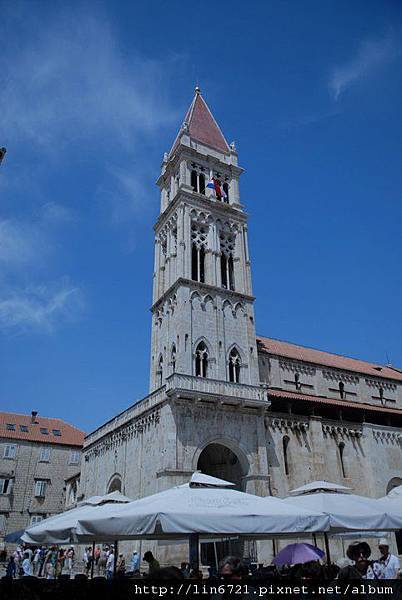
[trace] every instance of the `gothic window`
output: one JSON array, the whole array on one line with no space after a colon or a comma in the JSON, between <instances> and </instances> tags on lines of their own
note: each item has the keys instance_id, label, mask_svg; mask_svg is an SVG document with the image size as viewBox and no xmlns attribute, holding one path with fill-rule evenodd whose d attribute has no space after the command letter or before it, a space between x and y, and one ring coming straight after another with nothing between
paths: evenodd
<instances>
[{"instance_id":1,"label":"gothic window","mask_svg":"<svg viewBox=\"0 0 402 600\"><path fill-rule=\"evenodd\" d=\"M302 389L301 388L300 378L300 374L296 372L295 375L295 388L298 390Z\"/></svg>"},{"instance_id":2,"label":"gothic window","mask_svg":"<svg viewBox=\"0 0 402 600\"><path fill-rule=\"evenodd\" d=\"M201 173L199 176L199 193L205 195L205 175Z\"/></svg>"},{"instance_id":3,"label":"gothic window","mask_svg":"<svg viewBox=\"0 0 402 600\"><path fill-rule=\"evenodd\" d=\"M197 172L194 170L192 170L191 173L191 185L194 191L197 192L198 190L198 185L197 178L198 180Z\"/></svg>"},{"instance_id":4,"label":"gothic window","mask_svg":"<svg viewBox=\"0 0 402 600\"><path fill-rule=\"evenodd\" d=\"M194 281L205 282L205 249L207 241L207 234L208 232L207 227L193 223L191 228L192 246L192 278Z\"/></svg>"},{"instance_id":5,"label":"gothic window","mask_svg":"<svg viewBox=\"0 0 402 600\"><path fill-rule=\"evenodd\" d=\"M289 460L288 451L288 447L290 439L288 436L284 436L282 441L283 449L284 468L286 476L287 475L289 475L289 465L288 458Z\"/></svg>"},{"instance_id":6,"label":"gothic window","mask_svg":"<svg viewBox=\"0 0 402 600\"><path fill-rule=\"evenodd\" d=\"M208 377L208 351L206 346L204 342L200 342L197 347L195 353L195 375L201 377Z\"/></svg>"},{"instance_id":7,"label":"gothic window","mask_svg":"<svg viewBox=\"0 0 402 600\"><path fill-rule=\"evenodd\" d=\"M226 234L222 232L219 237L220 237L221 261L221 284L223 288L233 290L235 289L234 280L234 264L233 260L234 246L234 236Z\"/></svg>"},{"instance_id":8,"label":"gothic window","mask_svg":"<svg viewBox=\"0 0 402 600\"><path fill-rule=\"evenodd\" d=\"M225 193L224 201L227 203L229 203L229 186L227 182L224 182L223 185L223 189Z\"/></svg>"},{"instance_id":9,"label":"gothic window","mask_svg":"<svg viewBox=\"0 0 402 600\"><path fill-rule=\"evenodd\" d=\"M173 344L171 354L171 358L172 370L173 374L176 370L176 348L175 344Z\"/></svg>"},{"instance_id":10,"label":"gothic window","mask_svg":"<svg viewBox=\"0 0 402 600\"><path fill-rule=\"evenodd\" d=\"M241 361L239 353L234 347L229 354L229 381L237 383L241 382L240 381L240 375Z\"/></svg>"},{"instance_id":11,"label":"gothic window","mask_svg":"<svg viewBox=\"0 0 402 600\"><path fill-rule=\"evenodd\" d=\"M205 174L197 170L195 163L192 163L193 169L191 172L191 184L193 191L205 195ZM204 170L204 167L198 167L198 169Z\"/></svg>"},{"instance_id":12,"label":"gothic window","mask_svg":"<svg viewBox=\"0 0 402 600\"><path fill-rule=\"evenodd\" d=\"M345 393L344 384L341 380L339 383L339 388L340 398L343 399L345 398Z\"/></svg>"},{"instance_id":13,"label":"gothic window","mask_svg":"<svg viewBox=\"0 0 402 600\"><path fill-rule=\"evenodd\" d=\"M163 383L163 359L162 355L161 355L158 362L157 373L157 381L158 387L161 387Z\"/></svg>"},{"instance_id":14,"label":"gothic window","mask_svg":"<svg viewBox=\"0 0 402 600\"><path fill-rule=\"evenodd\" d=\"M346 473L344 461L344 454L345 444L342 442L340 442L338 446L339 452L339 456L341 469L342 475L345 479L346 477Z\"/></svg>"}]
</instances>

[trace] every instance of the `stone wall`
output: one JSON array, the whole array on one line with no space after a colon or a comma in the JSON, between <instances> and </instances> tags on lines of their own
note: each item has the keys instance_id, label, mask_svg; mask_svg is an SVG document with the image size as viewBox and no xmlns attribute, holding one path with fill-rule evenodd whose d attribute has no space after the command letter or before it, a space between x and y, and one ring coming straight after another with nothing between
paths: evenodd
<instances>
[{"instance_id":1,"label":"stone wall","mask_svg":"<svg viewBox=\"0 0 402 600\"><path fill-rule=\"evenodd\" d=\"M3 535L26 527L30 524L32 516L37 515L49 516L64 510L64 497L65 479L79 470L81 464L70 464L71 451L80 451L79 448L53 444L44 444L33 442L0 438L0 478L13 478L12 493L0 494L0 515L5 515L4 523L5 527L0 533L0 540ZM46 489L44 497L35 497L35 480L43 480L47 481ZM15 458L4 458L5 447L10 444L16 446ZM45 446L50 448L49 461L41 461L41 449Z\"/></svg>"}]
</instances>

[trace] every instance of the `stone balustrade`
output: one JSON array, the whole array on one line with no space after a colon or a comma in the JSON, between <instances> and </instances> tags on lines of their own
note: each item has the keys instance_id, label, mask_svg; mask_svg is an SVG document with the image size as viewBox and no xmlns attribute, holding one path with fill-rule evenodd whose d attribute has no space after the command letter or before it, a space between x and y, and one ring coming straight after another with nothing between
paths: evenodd
<instances>
[{"instance_id":1,"label":"stone balustrade","mask_svg":"<svg viewBox=\"0 0 402 600\"><path fill-rule=\"evenodd\" d=\"M266 389L263 387L206 378L175 373L166 378L166 392L168 396L174 395L186 397L187 393L190 397L199 397L203 398L211 396L216 400L225 399L231 399L241 401L263 403L267 406L269 406Z\"/></svg>"}]
</instances>

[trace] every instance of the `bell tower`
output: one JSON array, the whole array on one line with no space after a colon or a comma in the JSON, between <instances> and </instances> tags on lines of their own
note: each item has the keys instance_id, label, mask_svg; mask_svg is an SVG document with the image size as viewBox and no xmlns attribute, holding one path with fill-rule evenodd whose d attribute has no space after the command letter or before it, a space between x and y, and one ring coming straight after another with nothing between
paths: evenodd
<instances>
[{"instance_id":1,"label":"bell tower","mask_svg":"<svg viewBox=\"0 0 402 600\"><path fill-rule=\"evenodd\" d=\"M247 216L240 201L239 180L243 170L239 165L235 144L229 145L197 87L194 97L170 151L164 155L161 172L157 182L160 189L160 214L155 226L155 261L153 282L152 330L150 384L151 392L166 384L167 394L170 388L194 389L198 392L213 393L230 389L234 395L247 395L242 386L259 387L259 380L250 261L248 247ZM223 382L230 384L227 388L222 387Z\"/></svg>"}]
</instances>

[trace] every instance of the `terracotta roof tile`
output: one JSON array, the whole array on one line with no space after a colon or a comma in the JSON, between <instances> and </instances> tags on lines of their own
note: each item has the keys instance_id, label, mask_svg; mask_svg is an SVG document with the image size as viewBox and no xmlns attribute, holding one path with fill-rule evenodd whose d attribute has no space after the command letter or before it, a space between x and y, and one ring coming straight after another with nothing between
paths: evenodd
<instances>
[{"instance_id":1,"label":"terracotta roof tile","mask_svg":"<svg viewBox=\"0 0 402 600\"><path fill-rule=\"evenodd\" d=\"M273 397L291 400L297 400L329 405L344 407L367 411L381 412L381 413L402 415L402 410L378 405L379 406L372 405L365 403L361 403L316 396L284 390L268 389L268 397Z\"/></svg>"},{"instance_id":2,"label":"terracotta roof tile","mask_svg":"<svg viewBox=\"0 0 402 600\"><path fill-rule=\"evenodd\" d=\"M224 153L229 153L230 149L218 125L205 101L199 92L196 92L195 96L186 114L184 121L188 124L190 137L199 142L203 143ZM170 152L171 155L178 145L179 133Z\"/></svg>"},{"instance_id":3,"label":"terracotta roof tile","mask_svg":"<svg viewBox=\"0 0 402 600\"><path fill-rule=\"evenodd\" d=\"M84 440L84 432L59 419L36 416L33 424L31 415L26 415L11 413L0 412L0 438L5 438L15 440L22 440L52 444L64 445L82 447Z\"/></svg>"},{"instance_id":4,"label":"terracotta roof tile","mask_svg":"<svg viewBox=\"0 0 402 600\"><path fill-rule=\"evenodd\" d=\"M357 372L375 377L385 378L402 381L402 372L391 367L374 364L357 359L351 358L301 346L287 342L264 337L257 337L257 342L260 348L274 355L280 356L297 360L339 369Z\"/></svg>"}]
</instances>

